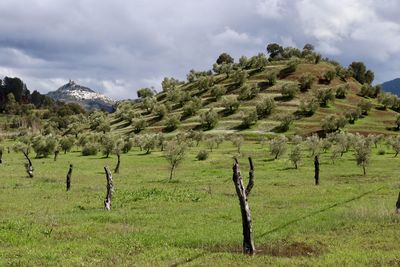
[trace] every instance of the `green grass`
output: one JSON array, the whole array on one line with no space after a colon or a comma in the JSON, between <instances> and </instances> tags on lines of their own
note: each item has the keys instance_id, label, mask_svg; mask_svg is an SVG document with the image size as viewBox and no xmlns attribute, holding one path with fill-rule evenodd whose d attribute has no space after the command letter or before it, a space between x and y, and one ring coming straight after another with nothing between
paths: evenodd
<instances>
[{"instance_id":1,"label":"green grass","mask_svg":"<svg viewBox=\"0 0 400 267\"><path fill-rule=\"evenodd\" d=\"M394 214L394 207L400 186L398 175L400 168L399 160L388 149L386 155L378 155L375 149L366 176L362 176L362 169L357 167L351 151L347 153L333 165L329 159L329 153L321 156L321 186L313 186L313 160L306 156L296 171L286 157L275 161L269 160L268 150L255 143L246 143L240 160L242 174L247 178L248 165L246 157L252 155L255 166L255 185L249 201L252 214L255 243L258 253L252 258L239 253L242 240L240 211L232 180L232 156L236 154L235 148L226 141L220 148L212 152L206 161L195 161L195 156L202 147L193 147L179 168L173 181L168 183L168 166L161 152L154 152L147 156L136 150L122 156L121 174L114 176L115 192L110 213L103 209L106 179L102 169L105 164L114 167L116 158L105 159L98 156L82 157L79 152L60 155L57 163L50 159L33 159L35 174L33 180L25 177L23 154L4 154L4 162L0 167L0 266L52 266L56 265L101 266L182 266L266 266L376 266L400 264L400 216ZM69 163L74 164L71 192L65 192L65 179Z\"/></svg>"}]
</instances>

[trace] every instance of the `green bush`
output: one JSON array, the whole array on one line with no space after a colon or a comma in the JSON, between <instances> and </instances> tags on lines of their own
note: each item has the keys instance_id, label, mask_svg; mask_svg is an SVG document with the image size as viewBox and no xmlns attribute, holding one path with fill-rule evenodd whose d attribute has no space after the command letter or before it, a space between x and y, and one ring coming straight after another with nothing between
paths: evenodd
<instances>
[{"instance_id":1,"label":"green bush","mask_svg":"<svg viewBox=\"0 0 400 267\"><path fill-rule=\"evenodd\" d=\"M196 158L197 160L202 161L207 159L209 154L208 155L208 151L204 150L201 150L197 153Z\"/></svg>"},{"instance_id":2,"label":"green bush","mask_svg":"<svg viewBox=\"0 0 400 267\"><path fill-rule=\"evenodd\" d=\"M85 156L93 155L97 155L98 151L98 149L99 145L95 143L87 143L87 145L86 143L82 149L82 155Z\"/></svg>"}]
</instances>

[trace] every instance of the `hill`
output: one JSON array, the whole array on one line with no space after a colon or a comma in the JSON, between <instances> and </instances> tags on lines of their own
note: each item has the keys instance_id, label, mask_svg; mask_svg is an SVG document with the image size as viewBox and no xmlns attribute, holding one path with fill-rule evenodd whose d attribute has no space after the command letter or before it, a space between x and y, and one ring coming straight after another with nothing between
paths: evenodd
<instances>
[{"instance_id":1,"label":"hill","mask_svg":"<svg viewBox=\"0 0 400 267\"><path fill-rule=\"evenodd\" d=\"M68 103L78 103L82 105L86 110L90 111L96 109L100 109L108 112L112 112L113 110L114 101L107 97L98 93L91 89L77 84L73 81L69 81L69 83L65 84L55 91L49 93L46 95L57 101L62 101Z\"/></svg>"},{"instance_id":2,"label":"hill","mask_svg":"<svg viewBox=\"0 0 400 267\"><path fill-rule=\"evenodd\" d=\"M210 134L230 134L239 133L250 138L262 135L271 135L282 132L289 134L309 135L316 132L320 133L323 127L322 123L335 125L328 132L341 128L350 132L394 134L391 130L395 124L396 112L385 108L377 101L376 96L362 96L360 92L362 85L354 78L346 74L346 70L335 62L323 60L317 63L309 59L301 58L296 60L288 59L282 59L268 62L260 68L250 64L241 68L237 67L240 63L233 63L235 69L228 73L197 72L193 71L189 73L187 82L180 82L172 78L163 80L163 91L152 97L146 97L137 103L123 102L118 106L117 112L111 115L112 128L114 132L123 134L143 132L170 132L174 134L181 130L204 130ZM251 113L257 112L255 107L267 98L273 99L275 106L274 112L267 116L261 116L251 119ZM208 129L202 125L202 119L209 110L216 111L218 118L218 122L215 127ZM288 97L284 90L291 85L297 88L294 97ZM236 101L237 108L230 112L228 106L228 101ZM309 88L301 89L307 79L311 79ZM330 98L325 105L321 99L325 97ZM364 87L375 90L372 86L365 83ZM369 110L359 112L367 104ZM345 96L339 96L337 91L343 91ZM347 125L337 125L345 120ZM289 125L288 129L281 129L286 127L284 121ZM249 125L244 125L246 120L250 120ZM216 94L218 90L222 92L221 96ZM328 72L333 77L327 78Z\"/></svg>"},{"instance_id":3,"label":"hill","mask_svg":"<svg viewBox=\"0 0 400 267\"><path fill-rule=\"evenodd\" d=\"M382 87L384 91L389 92L390 92L397 95L398 97L400 94L400 78L396 78L396 79L382 83Z\"/></svg>"}]
</instances>

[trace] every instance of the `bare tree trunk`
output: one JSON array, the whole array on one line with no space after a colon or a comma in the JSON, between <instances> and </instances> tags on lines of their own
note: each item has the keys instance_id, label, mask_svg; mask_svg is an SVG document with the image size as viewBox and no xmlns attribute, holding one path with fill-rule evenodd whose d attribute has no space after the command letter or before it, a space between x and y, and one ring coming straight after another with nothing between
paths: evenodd
<instances>
[{"instance_id":1,"label":"bare tree trunk","mask_svg":"<svg viewBox=\"0 0 400 267\"><path fill-rule=\"evenodd\" d=\"M3 152L4 151L0 150L0 164L2 164L2 160Z\"/></svg>"},{"instance_id":2,"label":"bare tree trunk","mask_svg":"<svg viewBox=\"0 0 400 267\"><path fill-rule=\"evenodd\" d=\"M56 150L54 153L54 161L58 161L57 160L59 154L59 150Z\"/></svg>"},{"instance_id":3,"label":"bare tree trunk","mask_svg":"<svg viewBox=\"0 0 400 267\"><path fill-rule=\"evenodd\" d=\"M237 195L239 199L241 211L242 218L243 236L243 253L251 255L255 254L255 248L253 239L252 234L252 229L250 209L247 200L247 196L250 195L252 189L254 184L254 168L251 157L249 157L250 170L249 173L250 179L249 177L249 182L246 189L244 187L243 180L240 173L239 166L237 159L236 158L233 167L233 177L232 179L234 183Z\"/></svg>"},{"instance_id":4,"label":"bare tree trunk","mask_svg":"<svg viewBox=\"0 0 400 267\"><path fill-rule=\"evenodd\" d=\"M400 193L399 191L398 201L397 199L396 206L396 213L399 214L400 214Z\"/></svg>"},{"instance_id":5,"label":"bare tree trunk","mask_svg":"<svg viewBox=\"0 0 400 267\"><path fill-rule=\"evenodd\" d=\"M117 154L117 162L116 169L115 167L114 173L119 173L120 165L120 154Z\"/></svg>"},{"instance_id":6,"label":"bare tree trunk","mask_svg":"<svg viewBox=\"0 0 400 267\"><path fill-rule=\"evenodd\" d=\"M66 191L69 191L71 186L71 179L73 166L74 165L70 164L68 174L67 172L66 181Z\"/></svg>"},{"instance_id":7,"label":"bare tree trunk","mask_svg":"<svg viewBox=\"0 0 400 267\"><path fill-rule=\"evenodd\" d=\"M173 173L175 168L175 165L173 165L170 170L170 174L169 181L171 181L173 177Z\"/></svg>"},{"instance_id":8,"label":"bare tree trunk","mask_svg":"<svg viewBox=\"0 0 400 267\"><path fill-rule=\"evenodd\" d=\"M366 173L366 169L364 163L362 167L363 167L363 174L365 177Z\"/></svg>"},{"instance_id":9,"label":"bare tree trunk","mask_svg":"<svg viewBox=\"0 0 400 267\"><path fill-rule=\"evenodd\" d=\"M33 178L34 177L33 170L33 166L31 161L27 153L24 152L26 151L22 151L25 157L28 161L28 162L29 163L25 164L26 170L30 178Z\"/></svg>"},{"instance_id":10,"label":"bare tree trunk","mask_svg":"<svg viewBox=\"0 0 400 267\"><path fill-rule=\"evenodd\" d=\"M314 162L315 170L315 185L319 185L319 161L318 156L315 156Z\"/></svg>"},{"instance_id":11,"label":"bare tree trunk","mask_svg":"<svg viewBox=\"0 0 400 267\"><path fill-rule=\"evenodd\" d=\"M104 205L106 210L110 210L111 208L111 204L113 188L113 182L112 175L108 167L106 165L104 168L106 176L107 182L107 190L106 197L104 203Z\"/></svg>"}]
</instances>

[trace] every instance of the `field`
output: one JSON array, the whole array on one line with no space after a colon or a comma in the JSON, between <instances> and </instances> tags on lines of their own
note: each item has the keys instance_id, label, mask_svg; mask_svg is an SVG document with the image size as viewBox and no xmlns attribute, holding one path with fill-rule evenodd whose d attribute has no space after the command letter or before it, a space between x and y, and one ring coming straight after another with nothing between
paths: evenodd
<instances>
[{"instance_id":1,"label":"field","mask_svg":"<svg viewBox=\"0 0 400 267\"><path fill-rule=\"evenodd\" d=\"M107 186L103 168L107 164L113 169L117 160L114 156L107 159L100 156L82 157L79 151L60 155L56 163L52 158L34 159L35 177L31 179L26 177L23 155L12 152L3 156L3 162L0 166L0 266L53 266L57 265L88 266L277 266L400 266L400 216L395 214L395 204L400 188L400 182L397 175L400 171L399 159L387 148L382 145L378 149L386 149L386 154L380 156L375 148L366 176L362 175L362 169L356 165L352 150L332 164L329 158L330 152L321 155L321 186L314 186L312 159L307 151L298 169L294 169L287 156L272 162L268 154L268 148L256 143L247 142L242 149L241 170L246 181L248 172L247 156L252 155L255 165L255 185L249 199L252 215L254 236L257 253L252 258L241 254L242 233L239 203L232 181L232 156L237 153L231 143L225 141L220 147L212 152L206 161L196 161L195 156L203 144L190 150L172 181L168 181L168 165L161 151L156 151L147 156L137 149L122 155L121 174L114 174L114 193L111 211L107 212L102 208ZM65 192L65 178L70 162L74 165L71 192Z\"/></svg>"}]
</instances>

